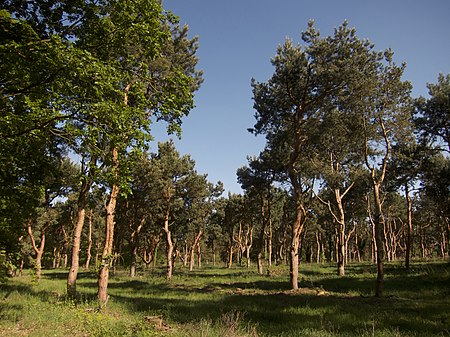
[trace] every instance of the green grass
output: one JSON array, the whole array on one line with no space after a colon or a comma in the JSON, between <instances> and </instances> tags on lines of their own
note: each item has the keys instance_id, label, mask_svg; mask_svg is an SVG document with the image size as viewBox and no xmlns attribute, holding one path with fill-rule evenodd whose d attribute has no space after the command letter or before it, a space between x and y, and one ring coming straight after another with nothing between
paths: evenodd
<instances>
[{"instance_id":1,"label":"green grass","mask_svg":"<svg viewBox=\"0 0 450 337\"><path fill-rule=\"evenodd\" d=\"M0 336L219 336L223 337L244 336L450 336L450 264L446 262L414 262L410 271L406 272L399 263L386 264L385 297L380 299L372 297L375 274L374 266L367 264L356 264L347 266L345 277L336 277L334 265L300 265L301 275L300 289L294 292L289 289L288 272L285 267L275 267L271 276L259 276L254 270L215 268L210 267L190 273L181 269L176 272L171 282L167 282L160 272L146 273L132 279L123 271L111 276L108 293L110 297L106 309L100 312L96 310L96 274L84 272L80 274L77 284L80 297L75 301L68 301L65 296L66 272L58 270L44 271L40 285L33 282L31 275L5 280L0 285Z\"/></svg>"}]
</instances>

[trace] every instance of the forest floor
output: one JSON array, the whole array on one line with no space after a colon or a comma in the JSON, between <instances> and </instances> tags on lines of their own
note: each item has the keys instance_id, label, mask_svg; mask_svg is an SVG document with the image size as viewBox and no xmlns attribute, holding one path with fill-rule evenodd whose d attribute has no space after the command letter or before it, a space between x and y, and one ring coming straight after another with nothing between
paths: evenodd
<instances>
[{"instance_id":1,"label":"forest floor","mask_svg":"<svg viewBox=\"0 0 450 337\"><path fill-rule=\"evenodd\" d=\"M336 266L327 264L300 264L301 278L300 289L296 291L289 290L289 272L286 266L273 267L270 276L260 276L252 269L237 267L230 269L208 266L192 272L182 269L177 270L170 282L165 280L163 270L143 271L133 279L128 277L126 271L120 271L110 277L108 292L110 297L105 309L98 311L96 302L97 280L95 272L80 272L77 284L79 295L78 300L67 300L65 293L67 270L45 270L40 284L34 282L32 271L26 271L23 276L0 281L0 336L218 336L222 337L259 336L450 336L450 263L446 261L415 261L409 272L405 271L401 263L387 263L385 269L385 297L374 298L375 270L371 264L349 264L346 269L346 277L336 277Z\"/></svg>"}]
</instances>

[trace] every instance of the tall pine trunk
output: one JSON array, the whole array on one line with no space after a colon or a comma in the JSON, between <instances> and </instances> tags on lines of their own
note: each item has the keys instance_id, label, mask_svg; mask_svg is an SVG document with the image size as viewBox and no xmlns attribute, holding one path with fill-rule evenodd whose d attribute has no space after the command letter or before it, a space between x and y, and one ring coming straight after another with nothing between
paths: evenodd
<instances>
[{"instance_id":1,"label":"tall pine trunk","mask_svg":"<svg viewBox=\"0 0 450 337\"><path fill-rule=\"evenodd\" d=\"M297 205L296 216L296 220L292 223L291 228L291 234L290 257L290 281L292 289L294 290L298 289L298 285L299 257L300 240L304 225L303 207L301 205Z\"/></svg>"},{"instance_id":2,"label":"tall pine trunk","mask_svg":"<svg viewBox=\"0 0 450 337\"><path fill-rule=\"evenodd\" d=\"M302 191L297 171L294 167L295 160L297 159L299 148L291 154L289 173L291 183L293 187L296 207L296 216L295 220L291 225L290 259L290 281L292 289L294 290L298 289L299 251L301 238L306 218L306 211L302 203Z\"/></svg>"}]
</instances>

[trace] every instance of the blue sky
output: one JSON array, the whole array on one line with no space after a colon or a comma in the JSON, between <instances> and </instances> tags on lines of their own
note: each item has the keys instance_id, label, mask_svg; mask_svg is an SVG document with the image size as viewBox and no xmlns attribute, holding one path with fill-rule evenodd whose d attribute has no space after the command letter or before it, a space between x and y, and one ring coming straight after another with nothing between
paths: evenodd
<instances>
[{"instance_id":1,"label":"blue sky","mask_svg":"<svg viewBox=\"0 0 450 337\"><path fill-rule=\"evenodd\" d=\"M207 173L211 182L223 181L226 191L240 194L241 190L236 180L236 169L247 164L247 156L258 155L264 146L264 138L251 135L247 131L255 122L250 81L254 77L258 82L267 81L274 72L270 60L276 54L276 47L290 37L296 44L301 42L301 32L306 29L308 21L312 18L323 36L328 35L346 19L356 30L360 39L367 38L374 44L376 50L392 49L397 63L407 62L404 80L409 80L413 85L413 97L427 96L426 83L435 83L439 73L450 74L450 0L317 0L313 1L295 0L163 0L163 7L179 16L182 23L189 26L191 36L199 35L198 68L204 70L204 83L194 99L196 107L184 121L182 139L174 141L181 154L190 154L195 161L198 172L202 174ZM163 141L168 139L160 125L154 127L155 141Z\"/></svg>"}]
</instances>

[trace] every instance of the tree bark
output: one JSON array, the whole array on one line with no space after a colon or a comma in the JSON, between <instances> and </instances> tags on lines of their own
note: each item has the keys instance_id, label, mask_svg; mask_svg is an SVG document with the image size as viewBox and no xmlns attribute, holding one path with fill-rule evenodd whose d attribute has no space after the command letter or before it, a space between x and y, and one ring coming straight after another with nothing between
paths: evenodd
<instances>
[{"instance_id":1,"label":"tree bark","mask_svg":"<svg viewBox=\"0 0 450 337\"><path fill-rule=\"evenodd\" d=\"M107 290L109 278L109 270L113 257L113 245L114 235L115 215L116 203L120 188L115 182L112 186L109 200L107 205L105 205L106 214L105 229L105 242L102 254L102 259L99 272L98 281L98 300L100 308L104 308L107 304L108 298ZM117 179L119 166L118 155L118 148L113 148L112 152L113 168L114 174Z\"/></svg>"},{"instance_id":2,"label":"tree bark","mask_svg":"<svg viewBox=\"0 0 450 337\"><path fill-rule=\"evenodd\" d=\"M385 242L384 230L385 224L384 217L382 213L382 206L380 196L380 184L374 182L373 188L375 207L374 221L375 225L375 231L376 253L377 275L375 291L375 297L382 297L383 295L384 266L385 252Z\"/></svg>"},{"instance_id":3,"label":"tree bark","mask_svg":"<svg viewBox=\"0 0 450 337\"><path fill-rule=\"evenodd\" d=\"M228 257L227 268L230 269L231 269L233 261L233 245L232 241L230 241L229 246Z\"/></svg>"},{"instance_id":4,"label":"tree bark","mask_svg":"<svg viewBox=\"0 0 450 337\"><path fill-rule=\"evenodd\" d=\"M169 228L169 222L170 208L168 207L166 211L164 222L164 226L163 229L166 234L167 256L167 267L166 276L167 280L171 280L173 273L173 253L174 245L172 239L171 232Z\"/></svg>"},{"instance_id":5,"label":"tree bark","mask_svg":"<svg viewBox=\"0 0 450 337\"><path fill-rule=\"evenodd\" d=\"M27 223L27 231L31 241L33 249L36 255L35 262L36 281L39 283L41 278L42 262L42 257L44 252L45 244L45 237L46 225L43 226L41 230L41 238L39 248L37 246L32 232L31 225L32 221L30 218Z\"/></svg>"},{"instance_id":6,"label":"tree bark","mask_svg":"<svg viewBox=\"0 0 450 337\"><path fill-rule=\"evenodd\" d=\"M409 190L408 183L406 183L405 186L405 192L407 211L407 234L406 241L405 262L405 266L406 270L410 270L410 259L412 247L413 226L412 223L412 203L411 198L409 194Z\"/></svg>"},{"instance_id":7,"label":"tree bark","mask_svg":"<svg viewBox=\"0 0 450 337\"><path fill-rule=\"evenodd\" d=\"M296 220L292 223L291 228L291 235L290 258L290 281L292 289L294 290L298 289L298 279L299 261L299 257L300 239L304 226L304 209L302 205L297 205L296 216Z\"/></svg>"},{"instance_id":8,"label":"tree bark","mask_svg":"<svg viewBox=\"0 0 450 337\"><path fill-rule=\"evenodd\" d=\"M376 247L376 252L377 276L375 290L375 297L383 297L383 291L384 267L383 265L385 257L385 221L382 209L382 204L380 196L380 189L385 177L387 168L387 164L390 157L391 145L388 137L388 133L381 117L378 117L378 123L382 131L382 136L385 144L385 152L381 162L381 168L377 169L369 164L369 159L368 138L365 139L365 158L366 166L371 173L371 177L373 190L375 211L374 216L374 231ZM365 121L364 119L364 128L366 128Z\"/></svg>"},{"instance_id":9,"label":"tree bark","mask_svg":"<svg viewBox=\"0 0 450 337\"><path fill-rule=\"evenodd\" d=\"M293 191L295 202L295 213L296 211L295 221L291 223L290 261L290 281L292 289L294 290L298 289L299 250L300 244L300 239L303 231L306 218L306 211L303 204L303 193L298 170L297 171L296 164L301 155L301 150L304 140L301 129L303 116L303 111L299 108L295 115L295 142L294 147L289 156L288 172Z\"/></svg>"},{"instance_id":10,"label":"tree bark","mask_svg":"<svg viewBox=\"0 0 450 337\"><path fill-rule=\"evenodd\" d=\"M25 256L24 241L25 239L23 235L20 235L18 239L20 248L21 258L19 269L19 276L22 276L23 272L23 269L25 260Z\"/></svg>"},{"instance_id":11,"label":"tree bark","mask_svg":"<svg viewBox=\"0 0 450 337\"><path fill-rule=\"evenodd\" d=\"M263 263L264 257L265 243L266 245L265 238L266 234L267 218L266 219L264 200L262 196L261 199L261 217L262 221L261 228L259 236L259 249L257 257L258 261L258 273L263 276Z\"/></svg>"},{"instance_id":12,"label":"tree bark","mask_svg":"<svg viewBox=\"0 0 450 337\"><path fill-rule=\"evenodd\" d=\"M268 268L270 269L272 265L273 245L273 228L270 210L270 202L269 204L269 228L267 240L267 248L268 259L267 264L268 262Z\"/></svg>"},{"instance_id":13,"label":"tree bark","mask_svg":"<svg viewBox=\"0 0 450 337\"><path fill-rule=\"evenodd\" d=\"M200 227L199 231L196 236L192 245L190 249L190 258L189 263L190 261L189 267L189 271L193 271L194 266L195 262L195 248L199 248L196 246L198 246L201 238L203 234L203 229L201 228Z\"/></svg>"},{"instance_id":14,"label":"tree bark","mask_svg":"<svg viewBox=\"0 0 450 337\"><path fill-rule=\"evenodd\" d=\"M202 261L201 246L201 242L198 242L197 245L197 267L200 269L202 266Z\"/></svg>"},{"instance_id":15,"label":"tree bark","mask_svg":"<svg viewBox=\"0 0 450 337\"><path fill-rule=\"evenodd\" d=\"M147 239L141 255L140 256L146 265L147 269L151 269L150 268L151 263L155 260L156 256L156 252L159 244L161 240L161 234L158 234L158 236L153 236L152 234L150 241L150 247L148 247L148 244L149 240ZM147 250L149 250L148 252L147 254Z\"/></svg>"},{"instance_id":16,"label":"tree bark","mask_svg":"<svg viewBox=\"0 0 450 337\"><path fill-rule=\"evenodd\" d=\"M131 254L130 273L130 277L135 277L136 275L137 252L138 248L140 231L141 231L146 219L145 215L144 217L142 217L137 228L135 229L131 228L134 226L130 225L131 232L130 245Z\"/></svg>"},{"instance_id":17,"label":"tree bark","mask_svg":"<svg viewBox=\"0 0 450 337\"><path fill-rule=\"evenodd\" d=\"M253 244L253 224L247 228L245 240L245 248L247 264L247 265L248 270L251 266L251 260L250 256L251 248Z\"/></svg>"},{"instance_id":18,"label":"tree bark","mask_svg":"<svg viewBox=\"0 0 450 337\"><path fill-rule=\"evenodd\" d=\"M88 176L83 179L78 198L77 205L77 221L73 231L72 253L71 256L71 266L68 274L67 283L67 293L69 298L74 298L76 295L76 282L79 269L79 255L81 240L81 235L85 220L87 198L92 182L91 176L92 172L90 168ZM96 158L91 158L90 166L96 165Z\"/></svg>"},{"instance_id":19,"label":"tree bark","mask_svg":"<svg viewBox=\"0 0 450 337\"><path fill-rule=\"evenodd\" d=\"M93 214L91 209L88 214L88 222L89 226L88 231L88 239L87 256L85 266L85 270L90 271L91 250L92 246L92 220Z\"/></svg>"}]
</instances>

